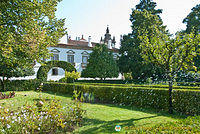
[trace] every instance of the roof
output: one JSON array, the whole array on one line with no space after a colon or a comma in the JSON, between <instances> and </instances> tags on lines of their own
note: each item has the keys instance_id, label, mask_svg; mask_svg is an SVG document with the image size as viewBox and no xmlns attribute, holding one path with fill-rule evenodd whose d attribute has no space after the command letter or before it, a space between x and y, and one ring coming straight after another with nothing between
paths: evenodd
<instances>
[{"instance_id":1,"label":"roof","mask_svg":"<svg viewBox=\"0 0 200 134\"><path fill-rule=\"evenodd\" d=\"M64 48L73 49L90 50L92 50L93 47L97 44L99 43L92 42L92 47L90 47L88 46L88 42L87 41L77 40L68 40L68 44L65 44L61 43L63 44L58 44L56 47ZM117 53L119 52L119 49L115 48L111 49L110 50Z\"/></svg>"}]
</instances>

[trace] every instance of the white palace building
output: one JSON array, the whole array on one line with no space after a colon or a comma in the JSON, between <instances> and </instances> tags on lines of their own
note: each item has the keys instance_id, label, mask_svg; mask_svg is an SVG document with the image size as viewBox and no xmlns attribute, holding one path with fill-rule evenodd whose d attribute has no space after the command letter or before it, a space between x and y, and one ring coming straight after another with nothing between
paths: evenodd
<instances>
[{"instance_id":1,"label":"white palace building","mask_svg":"<svg viewBox=\"0 0 200 134\"><path fill-rule=\"evenodd\" d=\"M57 46L51 47L48 48L51 54L52 53L53 53L53 57L50 57L52 58L45 61L55 60L66 61L74 65L77 71L80 72L87 66L89 55L92 51L92 48L98 43L92 42L91 41L91 37L89 36L88 40L84 39L83 35L82 34L82 38L76 38L76 40L72 40L70 36L69 38L67 35L67 41L64 43L59 43ZM101 36L100 44L106 44L109 49L113 52L113 57L116 58L118 57L118 50L115 46L116 44L115 37L111 38L111 34L109 32L109 28L107 27L105 36L103 39ZM48 73L48 80L58 80L61 78L65 76L64 70L61 68L60 68L54 67L56 68L52 68ZM36 76L38 70L41 65L38 63L36 63L34 67L35 74L36 75L23 78L18 78L21 79L32 79L36 78Z\"/></svg>"}]
</instances>

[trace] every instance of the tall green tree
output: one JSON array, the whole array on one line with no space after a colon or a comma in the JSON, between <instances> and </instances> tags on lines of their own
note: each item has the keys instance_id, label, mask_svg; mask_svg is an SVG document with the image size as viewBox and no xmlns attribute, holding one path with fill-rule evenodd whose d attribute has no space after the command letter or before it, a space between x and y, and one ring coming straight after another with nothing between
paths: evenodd
<instances>
[{"instance_id":1,"label":"tall green tree","mask_svg":"<svg viewBox=\"0 0 200 134\"><path fill-rule=\"evenodd\" d=\"M135 10L134 8L130 17L130 20L132 24L132 33L128 34L129 35L124 35L122 42L121 40L120 55L121 55L118 62L119 67L121 72L132 72L133 78L136 79L145 79L154 75L161 71L159 68L152 64L144 62L144 60L140 54L141 53L141 49L139 47L140 42L141 44L141 40L139 38L140 35L144 34L144 32L148 31L148 35L151 35L153 27L151 26L155 23L160 26L160 31L166 32L165 30L165 26L162 25L162 21L159 15L163 11L160 9L156 9L156 3L151 0L140 0L140 3L137 5ZM150 14L148 13L155 15L159 17L159 21L157 22L156 22L150 18L146 17L147 13Z\"/></svg>"},{"instance_id":2,"label":"tall green tree","mask_svg":"<svg viewBox=\"0 0 200 134\"><path fill-rule=\"evenodd\" d=\"M188 15L183 21L183 23L187 24L186 25L186 29L185 32L188 33L189 33L193 32L195 35L200 34L200 4L196 5L196 6L192 8L192 10Z\"/></svg>"},{"instance_id":3,"label":"tall green tree","mask_svg":"<svg viewBox=\"0 0 200 134\"><path fill-rule=\"evenodd\" d=\"M119 73L119 71L116 62L113 58L113 56L112 52L110 52L106 46L107 45L102 44L98 44L93 48L93 52L91 53L90 53L88 62L89 62L87 66L82 72L81 76L87 78L99 78L105 80L107 78L109 78L118 77Z\"/></svg>"},{"instance_id":4,"label":"tall green tree","mask_svg":"<svg viewBox=\"0 0 200 134\"><path fill-rule=\"evenodd\" d=\"M136 9L139 11L143 11L144 9L150 12L154 15L158 15L160 18L159 14L163 13L162 12L162 10L160 9L156 9L157 4L155 4L157 3L152 1L154 0L140 0L140 2L137 6L136 4Z\"/></svg>"},{"instance_id":5,"label":"tall green tree","mask_svg":"<svg viewBox=\"0 0 200 134\"><path fill-rule=\"evenodd\" d=\"M190 33L194 33L196 35L200 34L200 4L196 5L196 6L192 8L192 10L183 21L183 23L187 24L186 25L186 30L184 32L189 34ZM196 65L199 71L200 69L200 56L196 56L198 57L195 57L194 62L195 60L195 67ZM198 49L200 49L199 46Z\"/></svg>"},{"instance_id":6,"label":"tall green tree","mask_svg":"<svg viewBox=\"0 0 200 134\"><path fill-rule=\"evenodd\" d=\"M139 37L143 41L140 43L140 47L142 51L142 56L145 60L146 62L150 62L155 64L157 65L164 70L164 74L165 74L168 80L169 84L169 113L173 113L172 98L173 81L176 76L181 70L185 70L192 69L194 66L194 62L193 60L199 50L196 49L197 46L200 45L200 35L195 36L194 34L177 34L175 38L170 38L169 35L159 30L160 29L156 23L152 24L153 30L153 34L149 35L147 30L145 34L144 34ZM155 21L159 22L159 18L155 15L149 14L148 17L153 19Z\"/></svg>"},{"instance_id":7,"label":"tall green tree","mask_svg":"<svg viewBox=\"0 0 200 134\"><path fill-rule=\"evenodd\" d=\"M58 20L55 16L56 6L60 0L8 0L6 1L1 1L0 4L0 46L0 68L1 72L0 75L4 78L9 78L11 74L10 72L22 71L24 70L31 69L34 61L40 62L41 64L43 58L49 58L49 53L47 47L56 45L61 37L66 33L64 28L64 19L60 19ZM15 75L17 73L12 73L14 77Z\"/></svg>"}]
</instances>

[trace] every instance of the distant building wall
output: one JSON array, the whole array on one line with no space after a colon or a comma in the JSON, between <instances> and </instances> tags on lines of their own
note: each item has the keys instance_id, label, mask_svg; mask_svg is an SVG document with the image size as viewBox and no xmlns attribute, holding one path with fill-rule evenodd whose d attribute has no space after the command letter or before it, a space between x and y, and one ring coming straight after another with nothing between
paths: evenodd
<instances>
[{"instance_id":1,"label":"distant building wall","mask_svg":"<svg viewBox=\"0 0 200 134\"><path fill-rule=\"evenodd\" d=\"M87 60L89 59L89 55L92 51L92 48L98 43L91 42L91 38L92 39L89 35L88 40L88 41L84 39L83 35L82 34L82 38L76 38L76 40L71 40L71 37L68 37L68 35L66 35L66 39L67 39L65 43L60 43L56 46L54 47L49 47L48 49L53 55L50 59L46 59L46 61L55 60L70 62L71 64L75 66L75 67L78 72L82 72L82 71L87 65ZM115 47L115 43L116 43L115 38L114 36L112 40L111 38L111 34L109 33L109 29L108 26L106 30L105 39L101 38L100 44L104 44L107 45L111 52L112 50L114 59L117 59L118 55L119 56L117 47L116 49ZM59 80L59 79L64 77L65 76L65 72L63 69L54 67L48 73L47 81L48 80ZM37 64L34 67L35 75L26 77L16 78L11 78L14 79L35 79L39 68L41 66L39 63L35 63Z\"/></svg>"}]
</instances>

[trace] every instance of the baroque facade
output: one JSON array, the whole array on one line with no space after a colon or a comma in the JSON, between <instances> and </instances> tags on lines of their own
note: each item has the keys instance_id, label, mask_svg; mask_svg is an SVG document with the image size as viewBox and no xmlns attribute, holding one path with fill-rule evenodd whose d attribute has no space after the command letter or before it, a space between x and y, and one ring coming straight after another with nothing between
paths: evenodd
<instances>
[{"instance_id":1,"label":"baroque facade","mask_svg":"<svg viewBox=\"0 0 200 134\"><path fill-rule=\"evenodd\" d=\"M47 48L49 49L50 53L53 53L53 56L49 59L45 60L47 61L54 60L66 61L74 65L77 71L80 72L87 66L89 55L92 51L92 49L97 43L91 41L92 38L89 35L88 40L84 39L83 35L82 34L82 38L77 38L74 40L67 36L67 42L65 43L60 43L56 46ZM99 44L106 44L107 46L113 53L114 58L117 58L118 56L118 49L116 48L115 47L116 44L115 37L111 38L111 34L109 33L109 29L107 26L105 37L103 38L101 37ZM58 80L63 77L65 76L64 70L60 68L54 67L48 73L48 80ZM38 63L36 63L34 67L35 75L33 76L27 77L25 78L32 79L36 78L36 75L38 70L41 65Z\"/></svg>"}]
</instances>

